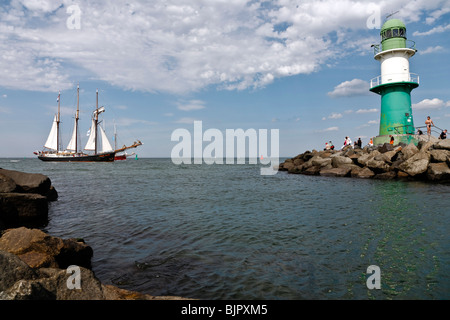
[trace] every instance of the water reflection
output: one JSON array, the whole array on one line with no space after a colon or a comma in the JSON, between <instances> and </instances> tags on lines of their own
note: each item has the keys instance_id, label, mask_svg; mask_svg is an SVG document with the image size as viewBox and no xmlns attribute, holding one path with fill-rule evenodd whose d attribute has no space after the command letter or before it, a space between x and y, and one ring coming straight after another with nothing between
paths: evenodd
<instances>
[{"instance_id":1,"label":"water reflection","mask_svg":"<svg viewBox=\"0 0 450 320\"><path fill-rule=\"evenodd\" d=\"M367 290L367 295L369 299L388 298L414 299L421 298L429 292L433 291L440 268L439 258L435 256L433 250L434 242L429 240L433 236L428 234L429 230L425 222L429 209L428 203L417 201L417 197L411 196L411 193L424 192L429 185L415 185L404 182L391 182L387 183L373 183L373 200L369 227L369 235L361 253L362 259L367 266L374 264L381 268L381 290Z\"/></svg>"}]
</instances>

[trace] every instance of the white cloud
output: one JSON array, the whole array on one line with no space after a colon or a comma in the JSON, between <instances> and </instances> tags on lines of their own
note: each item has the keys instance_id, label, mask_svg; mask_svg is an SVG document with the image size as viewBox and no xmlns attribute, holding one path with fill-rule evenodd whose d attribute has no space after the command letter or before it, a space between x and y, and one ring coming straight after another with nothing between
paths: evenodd
<instances>
[{"instance_id":1,"label":"white cloud","mask_svg":"<svg viewBox=\"0 0 450 320\"><path fill-rule=\"evenodd\" d=\"M358 109L356 112L357 114L372 113L378 112L378 109L374 108L370 108L372 109Z\"/></svg>"},{"instance_id":2,"label":"white cloud","mask_svg":"<svg viewBox=\"0 0 450 320\"><path fill-rule=\"evenodd\" d=\"M364 128L369 127L374 124L378 124L380 122L377 120L372 120L368 121L368 122L357 127L356 129L360 129Z\"/></svg>"},{"instance_id":3,"label":"white cloud","mask_svg":"<svg viewBox=\"0 0 450 320\"><path fill-rule=\"evenodd\" d=\"M200 100L191 100L187 102L179 102L177 103L178 107L176 107L180 110L184 111L188 111L204 109L205 107L205 102Z\"/></svg>"},{"instance_id":4,"label":"white cloud","mask_svg":"<svg viewBox=\"0 0 450 320\"><path fill-rule=\"evenodd\" d=\"M338 119L343 117L343 115L339 113L333 113L329 115L328 118L331 119Z\"/></svg>"},{"instance_id":5,"label":"white cloud","mask_svg":"<svg viewBox=\"0 0 450 320\"><path fill-rule=\"evenodd\" d=\"M7 98L7 94L3 94L2 97L3 98Z\"/></svg>"},{"instance_id":6,"label":"white cloud","mask_svg":"<svg viewBox=\"0 0 450 320\"><path fill-rule=\"evenodd\" d=\"M433 13L430 17L441 17L442 3L425 0L409 1L405 0L381 1L344 0L304 1L285 0L263 1L232 0L228 1L172 0L155 0L150 2L142 0L91 1L81 0L75 2L81 8L80 29L68 30L66 22L70 15L66 11L69 6L75 4L73 0L12 0L0 8L0 86L7 88L46 91L66 90L80 79L101 80L124 89L153 92L185 93L213 86L228 90L240 90L264 87L278 78L315 72L342 55L364 52L368 39L359 35L358 31L367 30L367 21L376 7L387 13L394 8L402 8L401 15L411 21L419 18L424 11ZM368 85L361 82L337 88L331 96L367 94Z\"/></svg>"},{"instance_id":7,"label":"white cloud","mask_svg":"<svg viewBox=\"0 0 450 320\"><path fill-rule=\"evenodd\" d=\"M333 98L340 97L347 97L354 96L365 95L369 94L369 83L363 80L359 79L354 79L352 80L343 82L335 87L333 91L328 93L329 96Z\"/></svg>"},{"instance_id":8,"label":"white cloud","mask_svg":"<svg viewBox=\"0 0 450 320\"><path fill-rule=\"evenodd\" d=\"M176 121L175 122L175 123L184 124L193 124L195 120L196 122L198 119L191 118L187 117L185 117L180 119Z\"/></svg>"},{"instance_id":9,"label":"white cloud","mask_svg":"<svg viewBox=\"0 0 450 320\"><path fill-rule=\"evenodd\" d=\"M334 126L336 127L331 127L321 130L317 131L319 132L323 132L338 131L339 129L339 127L338 127Z\"/></svg>"},{"instance_id":10,"label":"white cloud","mask_svg":"<svg viewBox=\"0 0 450 320\"><path fill-rule=\"evenodd\" d=\"M443 51L444 48L441 46L436 46L432 47L429 47L424 50L419 51L419 54L427 54L436 52Z\"/></svg>"},{"instance_id":11,"label":"white cloud","mask_svg":"<svg viewBox=\"0 0 450 320\"><path fill-rule=\"evenodd\" d=\"M431 29L431 30L425 32L421 32L417 31L413 33L413 36L426 36L438 33L446 32L444 31L450 30L450 24L448 24L444 26L439 26Z\"/></svg>"},{"instance_id":12,"label":"white cloud","mask_svg":"<svg viewBox=\"0 0 450 320\"><path fill-rule=\"evenodd\" d=\"M450 3L447 1L442 4L443 6L441 9L433 11L426 19L426 23L428 24L432 24L433 23L443 15L450 12Z\"/></svg>"},{"instance_id":13,"label":"white cloud","mask_svg":"<svg viewBox=\"0 0 450 320\"><path fill-rule=\"evenodd\" d=\"M412 105L413 110L427 110L440 109L445 106L450 106L450 101L446 102L442 100L437 98L432 98L434 99L425 99L417 103Z\"/></svg>"}]
</instances>

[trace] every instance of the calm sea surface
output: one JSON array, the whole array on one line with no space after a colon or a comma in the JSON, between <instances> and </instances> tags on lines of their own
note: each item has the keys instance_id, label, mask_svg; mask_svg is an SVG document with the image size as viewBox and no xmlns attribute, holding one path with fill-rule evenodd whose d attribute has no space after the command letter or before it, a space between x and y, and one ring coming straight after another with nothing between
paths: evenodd
<instances>
[{"instance_id":1,"label":"calm sea surface","mask_svg":"<svg viewBox=\"0 0 450 320\"><path fill-rule=\"evenodd\" d=\"M203 299L450 299L450 186L417 182L380 181L345 178L314 177L280 172L273 176L260 176L259 165L175 165L168 159L134 159L112 163L47 163L34 159L0 159L0 168L40 173L48 175L59 194L59 200L50 204L49 223L42 228L52 235L64 238L81 237L94 249L93 270L101 282L153 295L173 295ZM366 268L375 264L381 269L381 290L368 290Z\"/></svg>"}]
</instances>

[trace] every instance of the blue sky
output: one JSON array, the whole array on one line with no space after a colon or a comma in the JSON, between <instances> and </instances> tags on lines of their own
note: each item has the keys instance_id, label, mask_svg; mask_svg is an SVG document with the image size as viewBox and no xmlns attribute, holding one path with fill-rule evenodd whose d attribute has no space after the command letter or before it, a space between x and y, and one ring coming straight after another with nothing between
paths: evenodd
<instances>
[{"instance_id":1,"label":"blue sky","mask_svg":"<svg viewBox=\"0 0 450 320\"><path fill-rule=\"evenodd\" d=\"M341 146L346 135L354 140L361 136L364 144L379 131L380 97L369 91L369 80L380 75L380 63L373 59L371 44L379 43L379 22L384 23L386 15L398 11L393 17L401 19L406 23L408 39L416 42L417 54L410 59L410 72L420 75L420 86L412 92L414 125L421 126L429 114L438 127L450 129L450 1L405 1L401 0L379 1L326 0L322 1L246 1L242 0L188 1L77 1L15 0L0 2L0 157L32 157L35 150L42 150L57 108L56 97L61 92L63 146L67 144L71 134L73 117L76 106L76 84L80 84L81 138L84 146L95 101L95 90L99 88L99 105L105 106L104 123L108 135L112 136L115 122L121 146L139 139L145 144L136 150L140 157L168 157L176 143L171 141L171 133L179 127L193 132L193 120L203 121L203 129L279 129L281 156L294 156L306 150L322 149L326 141L332 140L336 146Z\"/></svg>"}]
</instances>

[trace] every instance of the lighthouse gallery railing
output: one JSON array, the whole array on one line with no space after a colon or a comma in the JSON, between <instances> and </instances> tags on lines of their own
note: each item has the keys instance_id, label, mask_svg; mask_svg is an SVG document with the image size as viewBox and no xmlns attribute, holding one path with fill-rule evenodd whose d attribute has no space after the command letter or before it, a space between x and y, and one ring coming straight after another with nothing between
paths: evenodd
<instances>
[{"instance_id":1,"label":"lighthouse gallery railing","mask_svg":"<svg viewBox=\"0 0 450 320\"><path fill-rule=\"evenodd\" d=\"M370 80L370 88L372 88L381 85L381 84L399 82L411 82L419 84L419 75L414 73L409 73L407 79L400 81L382 81L382 75L380 75ZM387 75L383 75L384 78L389 78L387 79L393 78L397 78L394 76L400 75L404 75L402 74L389 74Z\"/></svg>"}]
</instances>

